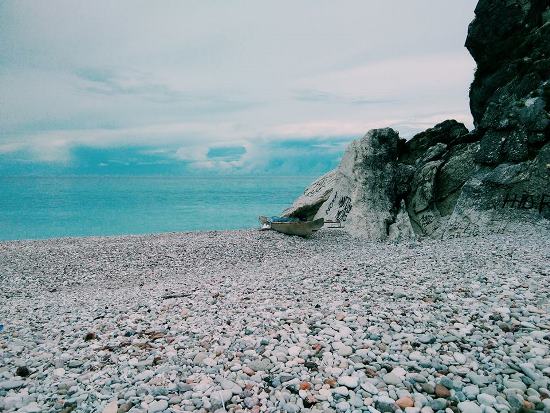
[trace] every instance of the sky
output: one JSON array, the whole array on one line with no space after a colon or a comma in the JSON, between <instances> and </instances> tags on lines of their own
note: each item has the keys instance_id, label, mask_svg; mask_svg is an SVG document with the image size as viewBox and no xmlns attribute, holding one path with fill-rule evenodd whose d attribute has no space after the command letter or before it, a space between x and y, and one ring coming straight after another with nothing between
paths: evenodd
<instances>
[{"instance_id":1,"label":"sky","mask_svg":"<svg viewBox=\"0 0 550 413\"><path fill-rule=\"evenodd\" d=\"M464 47L468 24L474 17L475 0L346 0L339 2L324 0L237 0L231 1L209 0L158 1L124 0L51 0L44 2L25 0L0 0L0 175L98 175L319 174L336 167L346 145L375 127L394 127L405 139L446 119L453 118L473 127L468 105L468 90L476 65Z\"/></svg>"}]
</instances>

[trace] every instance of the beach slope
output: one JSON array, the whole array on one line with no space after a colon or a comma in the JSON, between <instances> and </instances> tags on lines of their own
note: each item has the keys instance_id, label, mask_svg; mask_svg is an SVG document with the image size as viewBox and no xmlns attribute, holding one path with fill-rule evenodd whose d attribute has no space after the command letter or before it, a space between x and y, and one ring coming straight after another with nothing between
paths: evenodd
<instances>
[{"instance_id":1,"label":"beach slope","mask_svg":"<svg viewBox=\"0 0 550 413\"><path fill-rule=\"evenodd\" d=\"M338 230L323 230L310 239L288 237L274 232L240 231L6 242L0 244L0 322L5 326L0 335L0 410L28 412L48 411L107 412L254 411L352 411L428 413L450 409L467 413L550 409L550 332L549 234L508 236L504 235L408 242L399 244L378 243L355 239Z\"/></svg>"}]
</instances>

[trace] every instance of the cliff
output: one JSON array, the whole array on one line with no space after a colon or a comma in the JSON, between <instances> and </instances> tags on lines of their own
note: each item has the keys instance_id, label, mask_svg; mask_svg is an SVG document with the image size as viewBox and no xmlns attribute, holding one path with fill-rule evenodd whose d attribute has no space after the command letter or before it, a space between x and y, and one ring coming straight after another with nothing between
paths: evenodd
<instances>
[{"instance_id":1,"label":"cliff","mask_svg":"<svg viewBox=\"0 0 550 413\"><path fill-rule=\"evenodd\" d=\"M393 130L388 128L371 131L348 147L339 167L317 181L284 214L309 219L314 217L340 221L348 232L378 240L408 238L414 235L436 237L510 231L549 225L550 203L550 0L480 0L475 10L476 17L469 27L466 46L478 65L470 91L470 105L476 129L470 132L459 122L448 120L405 141Z\"/></svg>"}]
</instances>

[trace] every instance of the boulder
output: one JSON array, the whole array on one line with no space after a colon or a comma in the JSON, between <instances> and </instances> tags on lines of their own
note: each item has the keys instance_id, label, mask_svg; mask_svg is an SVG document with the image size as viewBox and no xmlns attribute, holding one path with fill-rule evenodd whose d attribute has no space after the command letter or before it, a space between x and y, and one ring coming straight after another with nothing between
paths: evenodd
<instances>
[{"instance_id":1,"label":"boulder","mask_svg":"<svg viewBox=\"0 0 550 413\"><path fill-rule=\"evenodd\" d=\"M315 217L339 221L347 231L355 235L383 241L388 237L390 225L395 222L400 203L397 190L398 182L397 153L398 133L389 128L371 130L362 139L352 142L347 149L337 170L333 189L330 196L319 209Z\"/></svg>"},{"instance_id":2,"label":"boulder","mask_svg":"<svg viewBox=\"0 0 550 413\"><path fill-rule=\"evenodd\" d=\"M507 0L504 4L497 0L480 0L475 11L476 16L469 28L466 46L478 64L470 92L470 104L479 141L477 148L473 145L451 156L448 163L467 175L466 168L474 172L462 187L451 216L445 226L444 233L450 235L508 231L515 228L536 227L547 224L550 212L546 204L550 190L550 161L549 157L550 121L550 0ZM443 167L435 185L451 189L456 186L449 170L443 173ZM446 212L450 212L450 204L438 200Z\"/></svg>"}]
</instances>

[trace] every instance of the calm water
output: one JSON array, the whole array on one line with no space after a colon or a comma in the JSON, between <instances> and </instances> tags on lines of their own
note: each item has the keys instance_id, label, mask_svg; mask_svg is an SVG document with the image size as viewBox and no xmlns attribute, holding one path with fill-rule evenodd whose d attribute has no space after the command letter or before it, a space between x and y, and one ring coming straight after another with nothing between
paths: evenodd
<instances>
[{"instance_id":1,"label":"calm water","mask_svg":"<svg viewBox=\"0 0 550 413\"><path fill-rule=\"evenodd\" d=\"M7 240L78 236L158 233L163 232L256 228L258 215L277 215L294 200L313 179L313 177L303 177L210 177L206 178L174 177L66 177L59 178L15 177L0 177L0 239Z\"/></svg>"}]
</instances>

